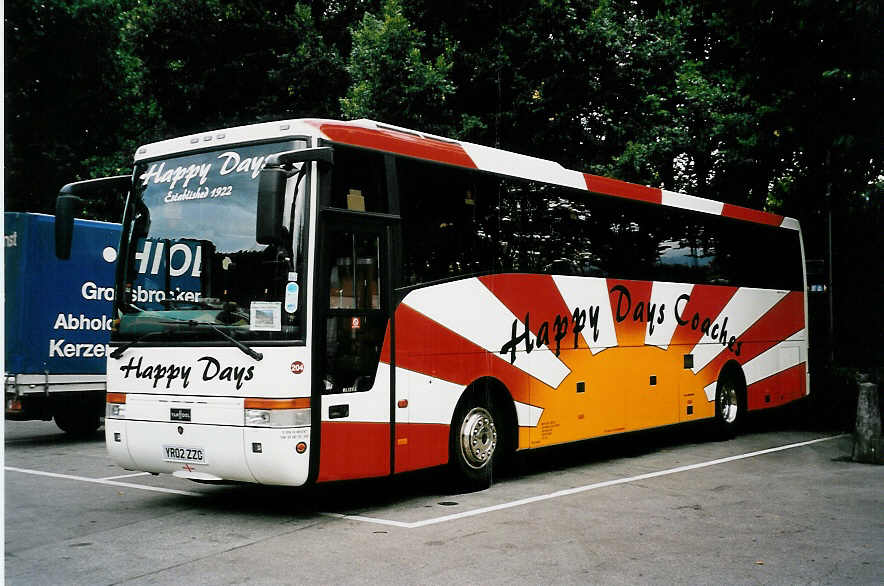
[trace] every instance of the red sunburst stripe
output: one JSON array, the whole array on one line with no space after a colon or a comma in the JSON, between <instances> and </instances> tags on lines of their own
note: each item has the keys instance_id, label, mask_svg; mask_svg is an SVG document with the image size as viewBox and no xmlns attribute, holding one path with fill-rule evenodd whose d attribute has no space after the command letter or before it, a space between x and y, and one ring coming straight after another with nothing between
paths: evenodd
<instances>
[{"instance_id":1,"label":"red sunburst stripe","mask_svg":"<svg viewBox=\"0 0 884 586\"><path fill-rule=\"evenodd\" d=\"M694 329L691 322L694 315L699 313L701 326L703 319L709 318L714 322L736 292L738 287L711 285L695 285L690 294L690 300L686 303L679 304L678 308L682 308L681 319L689 322L684 325L678 325L669 344L670 347L674 345L688 345L692 348L704 336L700 326Z\"/></svg>"},{"instance_id":2,"label":"red sunburst stripe","mask_svg":"<svg viewBox=\"0 0 884 586\"><path fill-rule=\"evenodd\" d=\"M647 311L651 297L653 283L649 281L619 280L608 279L607 284L617 340L619 346L642 346L645 342L647 326ZM619 291L614 289L618 286L625 287L629 293L628 298Z\"/></svg>"},{"instance_id":3,"label":"red sunburst stripe","mask_svg":"<svg viewBox=\"0 0 884 586\"><path fill-rule=\"evenodd\" d=\"M779 227L783 220L783 216L744 207L732 204L725 203L722 210L721 215L723 216Z\"/></svg>"},{"instance_id":4,"label":"red sunburst stripe","mask_svg":"<svg viewBox=\"0 0 884 586\"><path fill-rule=\"evenodd\" d=\"M615 179L584 173L584 177L588 190L593 192L638 200L658 204L662 204L662 190L658 188L654 188L630 183Z\"/></svg>"},{"instance_id":5,"label":"red sunburst stripe","mask_svg":"<svg viewBox=\"0 0 884 586\"><path fill-rule=\"evenodd\" d=\"M749 385L747 392L747 407L751 410L778 406L803 397L806 392L806 363L801 363L792 367Z\"/></svg>"},{"instance_id":6,"label":"red sunburst stripe","mask_svg":"<svg viewBox=\"0 0 884 586\"><path fill-rule=\"evenodd\" d=\"M548 275L516 274L480 276L479 281L484 285L523 323L528 312L530 312L530 330L536 337L543 322L548 323L550 338L550 348L555 350L554 333L554 323L557 316L565 317L570 329L573 308L568 308L558 291L552 277ZM569 334L561 342L561 349L573 348L573 335ZM585 340L582 347L586 347Z\"/></svg>"},{"instance_id":7,"label":"red sunburst stripe","mask_svg":"<svg viewBox=\"0 0 884 586\"><path fill-rule=\"evenodd\" d=\"M708 372L713 381L726 362L732 359L744 364L801 330L805 327L804 314L804 300L802 292L796 291L788 294L737 338L742 342L739 357L731 352L723 352L703 368L702 372Z\"/></svg>"},{"instance_id":8,"label":"red sunburst stripe","mask_svg":"<svg viewBox=\"0 0 884 586\"><path fill-rule=\"evenodd\" d=\"M484 376L495 376L509 389L515 400L527 403L529 399L530 384L532 377L505 361L492 356L482 348L404 304L400 304L396 312L396 366L461 385L466 385ZM509 339L510 332L501 332L501 346Z\"/></svg>"},{"instance_id":9,"label":"red sunburst stripe","mask_svg":"<svg viewBox=\"0 0 884 586\"><path fill-rule=\"evenodd\" d=\"M349 123L323 121L318 123L319 128L331 141L393 153L453 165L474 169L478 167L459 144L426 138L418 135L391 129L368 128Z\"/></svg>"},{"instance_id":10,"label":"red sunburst stripe","mask_svg":"<svg viewBox=\"0 0 884 586\"><path fill-rule=\"evenodd\" d=\"M392 321L388 320L383 341L382 348L379 358L379 361L383 363L390 364L391 362L391 351L390 347L391 341L391 334L390 330Z\"/></svg>"},{"instance_id":11,"label":"red sunburst stripe","mask_svg":"<svg viewBox=\"0 0 884 586\"><path fill-rule=\"evenodd\" d=\"M747 349L745 342L739 360L742 365L805 327L804 314L804 297L802 292L796 291L788 294L743 333L737 338L751 343Z\"/></svg>"}]
</instances>

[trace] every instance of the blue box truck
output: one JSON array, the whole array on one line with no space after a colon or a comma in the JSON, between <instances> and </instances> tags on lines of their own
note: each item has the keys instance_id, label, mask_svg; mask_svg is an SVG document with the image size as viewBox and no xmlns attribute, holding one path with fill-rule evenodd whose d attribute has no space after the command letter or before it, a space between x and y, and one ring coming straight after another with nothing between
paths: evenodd
<instances>
[{"instance_id":1,"label":"blue box truck","mask_svg":"<svg viewBox=\"0 0 884 586\"><path fill-rule=\"evenodd\" d=\"M6 420L54 419L61 429L72 434L83 435L93 433L100 425L105 407L106 358L112 318L113 281L121 228L119 224L77 219L74 223L74 242L70 260L58 260L55 254L55 217L50 215L6 212L4 217L5 261L5 378Z\"/></svg>"}]
</instances>

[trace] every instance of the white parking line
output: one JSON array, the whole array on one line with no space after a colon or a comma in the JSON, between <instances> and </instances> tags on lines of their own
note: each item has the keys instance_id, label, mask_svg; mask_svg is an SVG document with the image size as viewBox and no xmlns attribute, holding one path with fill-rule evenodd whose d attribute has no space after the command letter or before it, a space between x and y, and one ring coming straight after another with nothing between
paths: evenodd
<instances>
[{"instance_id":1,"label":"white parking line","mask_svg":"<svg viewBox=\"0 0 884 586\"><path fill-rule=\"evenodd\" d=\"M336 513L322 513L326 516L341 519L412 529L479 515L576 494L592 490L630 483L722 464L791 449L802 447L843 437L845 435L836 435L767 449L669 469L630 477L595 483L490 506L415 522L403 522L357 515L347 515Z\"/></svg>"},{"instance_id":2,"label":"white parking line","mask_svg":"<svg viewBox=\"0 0 884 586\"><path fill-rule=\"evenodd\" d=\"M118 480L124 478L129 478L141 476L147 476L151 473L143 472L137 472L139 473L134 473L122 475L107 477L102 478L99 480Z\"/></svg>"},{"instance_id":3,"label":"white parking line","mask_svg":"<svg viewBox=\"0 0 884 586\"><path fill-rule=\"evenodd\" d=\"M107 485L111 486L180 495L189 496L203 496L201 493L135 484L106 479L99 479L34 470L5 466L4 470L34 475L55 478L80 481L90 483Z\"/></svg>"},{"instance_id":4,"label":"white parking line","mask_svg":"<svg viewBox=\"0 0 884 586\"><path fill-rule=\"evenodd\" d=\"M324 512L320 514L327 517L376 524L411 529L422 526L429 523L425 521L414 523L405 522L355 515L349 515L338 513ZM442 518L438 518L442 520L436 521L433 519L427 520L430 522L442 522L449 519Z\"/></svg>"},{"instance_id":5,"label":"white parking line","mask_svg":"<svg viewBox=\"0 0 884 586\"><path fill-rule=\"evenodd\" d=\"M414 522L406 522L365 516L326 512L320 513L327 517L395 527L407 529L413 529L526 505L598 489L645 480L732 462L846 437L845 433L761 450L640 475L600 482L562 490L490 506ZM187 496L206 496L202 493L122 482L114 479L148 474L144 473L105 478L92 478L5 466L5 470L34 475L71 480L134 489Z\"/></svg>"}]
</instances>

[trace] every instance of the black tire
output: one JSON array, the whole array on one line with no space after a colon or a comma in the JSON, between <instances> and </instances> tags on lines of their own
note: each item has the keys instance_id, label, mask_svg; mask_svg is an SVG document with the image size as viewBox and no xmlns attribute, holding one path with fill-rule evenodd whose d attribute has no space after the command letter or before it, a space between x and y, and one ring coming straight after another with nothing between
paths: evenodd
<instances>
[{"instance_id":1,"label":"black tire","mask_svg":"<svg viewBox=\"0 0 884 586\"><path fill-rule=\"evenodd\" d=\"M93 435L100 426L100 416L96 414L75 410L65 410L55 413L55 419L56 425L63 431L74 437L87 437Z\"/></svg>"},{"instance_id":2,"label":"black tire","mask_svg":"<svg viewBox=\"0 0 884 586\"><path fill-rule=\"evenodd\" d=\"M485 392L471 395L461 402L455 412L451 426L449 452L449 465L454 477L457 489L469 491L483 490L491 486L495 467L502 457L504 450L502 421L492 401L478 397Z\"/></svg>"},{"instance_id":3,"label":"black tire","mask_svg":"<svg viewBox=\"0 0 884 586\"><path fill-rule=\"evenodd\" d=\"M719 378L716 388L714 430L716 436L722 439L729 439L736 435L745 416L746 407L744 386L740 377L731 371L722 373Z\"/></svg>"}]
</instances>

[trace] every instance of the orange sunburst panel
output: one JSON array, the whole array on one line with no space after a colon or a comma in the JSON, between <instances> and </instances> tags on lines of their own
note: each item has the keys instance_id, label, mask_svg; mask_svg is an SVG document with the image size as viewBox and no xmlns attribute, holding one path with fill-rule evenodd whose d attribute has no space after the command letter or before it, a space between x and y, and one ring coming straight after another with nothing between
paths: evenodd
<instances>
[{"instance_id":1,"label":"orange sunburst panel","mask_svg":"<svg viewBox=\"0 0 884 586\"><path fill-rule=\"evenodd\" d=\"M585 350L565 350L561 355L571 372L557 389L551 389L543 385L532 385L531 404L543 406L543 416L528 435L528 446L537 447L673 423L679 420L678 408L681 379L683 370L671 351L652 346L612 348L595 355Z\"/></svg>"},{"instance_id":2,"label":"orange sunburst panel","mask_svg":"<svg viewBox=\"0 0 884 586\"><path fill-rule=\"evenodd\" d=\"M523 275L497 275L446 283L413 291L403 301L396 313L396 366L464 386L486 375L500 379L519 404L519 448L542 446L712 416L714 407L709 391L725 361L736 358L743 364L762 354L751 365L750 383L789 368L801 360L800 339L782 343L804 327L803 293L716 286L588 278ZM572 315L567 337L573 334L573 316L578 309L588 316L582 334L595 342L592 346L562 343L559 354L536 341L543 335L539 324ZM686 367L685 354L696 354L695 367ZM799 385L788 392L800 397L804 388Z\"/></svg>"}]
</instances>

